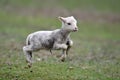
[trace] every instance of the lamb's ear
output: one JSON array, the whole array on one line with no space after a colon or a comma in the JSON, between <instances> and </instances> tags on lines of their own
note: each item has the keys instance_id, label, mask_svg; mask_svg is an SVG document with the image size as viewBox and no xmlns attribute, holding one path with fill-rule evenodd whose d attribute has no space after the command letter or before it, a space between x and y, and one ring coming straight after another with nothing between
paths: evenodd
<instances>
[{"instance_id":1,"label":"lamb's ear","mask_svg":"<svg viewBox=\"0 0 120 80\"><path fill-rule=\"evenodd\" d=\"M63 22L65 23L66 22L64 18L59 16L58 19Z\"/></svg>"},{"instance_id":2,"label":"lamb's ear","mask_svg":"<svg viewBox=\"0 0 120 80\"><path fill-rule=\"evenodd\" d=\"M71 16L71 18L74 18L74 16Z\"/></svg>"}]
</instances>

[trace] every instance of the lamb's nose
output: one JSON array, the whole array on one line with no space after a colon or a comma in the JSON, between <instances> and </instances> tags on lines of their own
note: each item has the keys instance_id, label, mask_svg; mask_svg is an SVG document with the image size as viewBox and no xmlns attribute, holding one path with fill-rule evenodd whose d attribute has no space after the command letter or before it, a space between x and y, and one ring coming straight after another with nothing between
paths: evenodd
<instances>
[{"instance_id":1,"label":"lamb's nose","mask_svg":"<svg viewBox=\"0 0 120 80\"><path fill-rule=\"evenodd\" d=\"M78 28L76 27L75 26L74 31L78 31Z\"/></svg>"},{"instance_id":2,"label":"lamb's nose","mask_svg":"<svg viewBox=\"0 0 120 80\"><path fill-rule=\"evenodd\" d=\"M75 28L76 32L78 29L76 26Z\"/></svg>"}]
</instances>

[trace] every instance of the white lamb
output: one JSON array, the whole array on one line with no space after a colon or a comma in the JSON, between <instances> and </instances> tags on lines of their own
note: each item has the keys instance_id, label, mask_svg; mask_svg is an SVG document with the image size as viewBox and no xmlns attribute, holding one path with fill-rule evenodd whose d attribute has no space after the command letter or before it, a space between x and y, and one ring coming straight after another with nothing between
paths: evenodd
<instances>
[{"instance_id":1,"label":"white lamb","mask_svg":"<svg viewBox=\"0 0 120 80\"><path fill-rule=\"evenodd\" d=\"M23 51L26 57L27 63L28 61L28 63L30 67L32 63L32 53L33 51L37 51L42 49L46 49L51 51L52 50L62 50L62 55L60 59L63 61L64 61L64 58L65 60L67 53L68 55L68 51L73 44L73 42L70 38L70 32L74 32L78 30L77 23L76 19L72 16L64 18L62 17L58 17L62 23L62 25L61 29L57 29L52 31L39 31L29 34L26 40L26 46L23 47Z\"/></svg>"}]
</instances>

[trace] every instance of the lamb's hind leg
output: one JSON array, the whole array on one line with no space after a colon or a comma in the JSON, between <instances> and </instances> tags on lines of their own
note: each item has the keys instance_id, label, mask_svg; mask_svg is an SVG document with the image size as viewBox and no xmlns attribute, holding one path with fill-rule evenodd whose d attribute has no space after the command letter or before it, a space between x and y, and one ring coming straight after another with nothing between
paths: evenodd
<instances>
[{"instance_id":1,"label":"lamb's hind leg","mask_svg":"<svg viewBox=\"0 0 120 80\"><path fill-rule=\"evenodd\" d=\"M32 50L30 46L24 46L23 49L24 55L25 53L27 64L28 62L28 67L31 67L32 63Z\"/></svg>"}]
</instances>

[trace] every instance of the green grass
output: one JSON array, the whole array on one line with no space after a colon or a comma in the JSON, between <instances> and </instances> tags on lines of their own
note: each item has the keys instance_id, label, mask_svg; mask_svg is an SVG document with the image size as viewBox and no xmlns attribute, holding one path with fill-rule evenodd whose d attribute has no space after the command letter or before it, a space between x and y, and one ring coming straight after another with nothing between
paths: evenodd
<instances>
[{"instance_id":1,"label":"green grass","mask_svg":"<svg viewBox=\"0 0 120 80\"><path fill-rule=\"evenodd\" d=\"M45 6L45 4L49 6L53 6L59 4L56 8L61 7L63 7L67 9L75 9L79 8L83 9L88 10L87 7L95 6L96 11L100 11L100 13L106 11L114 13L115 10L115 12L119 12L119 0L115 0L113 4L113 0L102 0L98 3L97 0L87 1L89 0L76 0L76 2L69 0L68 4L67 1L60 0L60 1L55 0L51 1L44 0L42 5L39 6L39 0L18 0L20 1L12 0L1 0L0 3L1 4L0 11L0 80L120 80L120 47L120 38L119 33L120 35L120 23L118 22L114 23L108 22L103 22L103 23L95 21L78 21L78 23L79 31L71 34L71 36L74 42L74 45L70 51L69 55L66 60L65 62L60 62L55 56L59 55L61 51L53 51L53 56L49 55L49 52L45 51L35 52L34 55L34 62L32 68L27 69L26 66L25 57L22 51L22 48L25 44L25 40L28 34L35 31L42 30L52 30L58 28L60 28L61 24L57 18L55 17L49 17L41 14L36 16L29 14L30 15L17 14L15 8L11 8L14 10L9 12L9 10L4 10L5 5L14 6L21 7L26 7L30 8L32 7L41 8ZM40 58L39 57L43 59L43 61L37 61L36 58ZM57 3L57 4L52 4L54 3L52 2ZM50 3L50 5L48 5L49 1ZM48 2L48 3L44 3L44 2Z\"/></svg>"},{"instance_id":2,"label":"green grass","mask_svg":"<svg viewBox=\"0 0 120 80\"><path fill-rule=\"evenodd\" d=\"M18 1L14 0L1 0L0 2L1 6L4 5L6 6L7 5L17 8L18 7L29 7L34 8L32 7L36 8L51 7L55 7L55 6L59 7L63 7L71 10L74 9L78 9L87 10L85 9L89 10L93 10L94 12L94 10L102 12L112 12L110 11L118 13L120 12L119 6L120 0L100 0L102 1L96 0L89 0L91 1L87 0L75 0L77 1L69 0L70 1L66 0L49 0L51 1L47 0L42 1L44 0L16 0Z\"/></svg>"}]
</instances>

